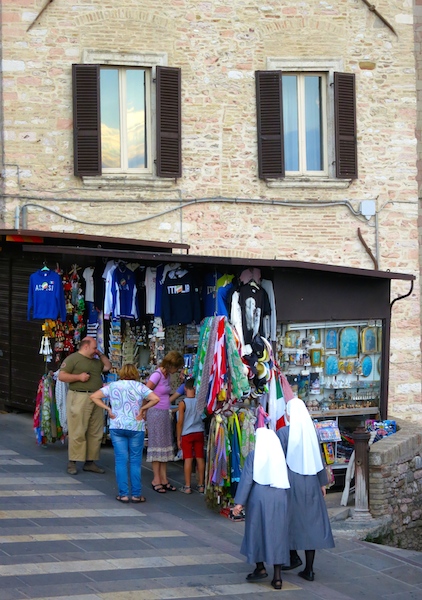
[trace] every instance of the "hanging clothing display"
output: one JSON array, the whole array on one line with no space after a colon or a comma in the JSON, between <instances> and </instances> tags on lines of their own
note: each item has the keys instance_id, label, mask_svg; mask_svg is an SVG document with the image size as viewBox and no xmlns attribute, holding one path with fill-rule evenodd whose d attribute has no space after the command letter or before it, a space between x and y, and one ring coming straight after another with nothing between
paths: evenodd
<instances>
[{"instance_id":1,"label":"hanging clothing display","mask_svg":"<svg viewBox=\"0 0 422 600\"><path fill-rule=\"evenodd\" d=\"M268 319L269 322L266 324L264 320L264 328L266 331L266 337L271 341L276 341L277 337L277 315L274 290L272 280L262 279L261 284L262 288L266 291L269 300L271 311L270 316L266 315L263 319Z\"/></svg>"},{"instance_id":2,"label":"hanging clothing display","mask_svg":"<svg viewBox=\"0 0 422 600\"><path fill-rule=\"evenodd\" d=\"M39 382L36 400L36 405L33 420L34 431L35 431L37 443L44 445L59 440L64 441L64 435L56 405L55 398L55 385L53 375L50 373L43 376Z\"/></svg>"},{"instance_id":3,"label":"hanging clothing display","mask_svg":"<svg viewBox=\"0 0 422 600\"><path fill-rule=\"evenodd\" d=\"M33 319L55 319L59 318L64 322L66 318L66 310L65 299L61 277L58 273L49 269L41 269L30 276L28 296L27 315L29 321L31 318L31 310Z\"/></svg>"},{"instance_id":4,"label":"hanging clothing display","mask_svg":"<svg viewBox=\"0 0 422 600\"><path fill-rule=\"evenodd\" d=\"M199 323L201 318L199 288L192 271L184 268L180 267L170 271L166 274L163 286L162 295L161 315L164 326L188 324L193 322Z\"/></svg>"},{"instance_id":5,"label":"hanging clothing display","mask_svg":"<svg viewBox=\"0 0 422 600\"><path fill-rule=\"evenodd\" d=\"M114 260L108 261L103 273L103 278L105 282L104 303L104 317L107 321L109 319L112 312L113 304L113 292L112 294L113 286L113 273L117 266Z\"/></svg>"},{"instance_id":6,"label":"hanging clothing display","mask_svg":"<svg viewBox=\"0 0 422 600\"><path fill-rule=\"evenodd\" d=\"M217 310L216 314L219 315L229 317L231 301L231 295L234 290L234 286L232 282L234 275L230 274L225 274L218 278L216 283L217 305Z\"/></svg>"},{"instance_id":7,"label":"hanging clothing display","mask_svg":"<svg viewBox=\"0 0 422 600\"><path fill-rule=\"evenodd\" d=\"M216 271L205 274L202 281L202 290L201 295L202 309L202 313L204 317L213 316L219 314L217 306L217 282L221 275Z\"/></svg>"},{"instance_id":8,"label":"hanging clothing display","mask_svg":"<svg viewBox=\"0 0 422 600\"><path fill-rule=\"evenodd\" d=\"M246 374L246 369L241 360L239 352L239 342L236 332L225 317L206 317L201 327L198 348L198 354L193 373L195 380L198 402L198 410L203 410L206 405L209 415L215 410L218 402L224 402L228 400L232 403L249 393L250 387Z\"/></svg>"},{"instance_id":9,"label":"hanging clothing display","mask_svg":"<svg viewBox=\"0 0 422 600\"><path fill-rule=\"evenodd\" d=\"M85 281L85 301L94 303L94 281L93 277L94 271L94 267L86 267L83 272L83 277Z\"/></svg>"},{"instance_id":10,"label":"hanging clothing display","mask_svg":"<svg viewBox=\"0 0 422 600\"><path fill-rule=\"evenodd\" d=\"M146 303L146 313L151 315L155 315L156 290L157 267L147 267L145 277Z\"/></svg>"},{"instance_id":11,"label":"hanging clothing display","mask_svg":"<svg viewBox=\"0 0 422 600\"><path fill-rule=\"evenodd\" d=\"M133 272L125 264L120 261L113 271L111 281L111 294L112 296L111 311L113 318L138 319L137 300L137 290L135 276Z\"/></svg>"},{"instance_id":12,"label":"hanging clothing display","mask_svg":"<svg viewBox=\"0 0 422 600\"><path fill-rule=\"evenodd\" d=\"M228 411L218 411L212 419L208 438L206 469L206 497L207 503L210 507L222 509L232 503L239 481L244 462L246 457L254 447L256 418L254 409L243 408L238 410L234 408Z\"/></svg>"},{"instance_id":13,"label":"hanging clothing display","mask_svg":"<svg viewBox=\"0 0 422 600\"><path fill-rule=\"evenodd\" d=\"M239 304L242 315L242 322L243 336L245 344L250 344L258 333L266 338L266 333L263 328L263 321L265 316L271 316L271 308L267 292L253 280L239 287Z\"/></svg>"},{"instance_id":14,"label":"hanging clothing display","mask_svg":"<svg viewBox=\"0 0 422 600\"><path fill-rule=\"evenodd\" d=\"M93 277L94 291L94 303L95 307L98 311L102 311L104 307L105 285L105 279L103 278L104 268L104 264L103 259L98 257L95 262L94 271L92 277Z\"/></svg>"},{"instance_id":15,"label":"hanging clothing display","mask_svg":"<svg viewBox=\"0 0 422 600\"><path fill-rule=\"evenodd\" d=\"M55 400L57 409L58 417L64 436L68 431L67 420L66 399L69 387L69 384L61 381L58 379L59 369L54 373L55 391Z\"/></svg>"}]
</instances>

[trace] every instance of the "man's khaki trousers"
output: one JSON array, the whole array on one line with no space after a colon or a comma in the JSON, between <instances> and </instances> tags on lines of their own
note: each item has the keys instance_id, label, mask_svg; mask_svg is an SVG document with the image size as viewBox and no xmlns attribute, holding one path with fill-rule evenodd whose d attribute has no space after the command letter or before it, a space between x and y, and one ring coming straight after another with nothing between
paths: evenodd
<instances>
[{"instance_id":1,"label":"man's khaki trousers","mask_svg":"<svg viewBox=\"0 0 422 600\"><path fill-rule=\"evenodd\" d=\"M104 410L93 402L90 398L91 392L78 392L69 390L67 396L68 445L68 457L70 461L91 461L98 460L99 457L104 425Z\"/></svg>"}]
</instances>

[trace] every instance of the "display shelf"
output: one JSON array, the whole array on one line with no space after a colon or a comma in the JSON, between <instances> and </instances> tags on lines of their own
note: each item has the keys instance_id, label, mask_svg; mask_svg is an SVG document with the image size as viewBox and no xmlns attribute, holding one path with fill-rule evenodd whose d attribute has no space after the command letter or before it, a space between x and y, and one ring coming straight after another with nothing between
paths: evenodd
<instances>
[{"instance_id":1,"label":"display shelf","mask_svg":"<svg viewBox=\"0 0 422 600\"><path fill-rule=\"evenodd\" d=\"M339 387L323 386L320 387L325 391L335 391L353 389L367 390L369 391L374 390L378 390L380 386L380 382L373 382L372 385L365 382L360 383L358 382L351 385Z\"/></svg>"},{"instance_id":2,"label":"display shelf","mask_svg":"<svg viewBox=\"0 0 422 600\"><path fill-rule=\"evenodd\" d=\"M340 409L324 411L309 411L311 417L319 417L317 418L326 417L346 416L361 415L374 415L379 413L379 407L364 407L366 408L344 409Z\"/></svg>"},{"instance_id":3,"label":"display shelf","mask_svg":"<svg viewBox=\"0 0 422 600\"><path fill-rule=\"evenodd\" d=\"M341 431L348 432L369 419L378 419L380 410L382 349L383 322L378 319L352 322L280 323L277 345L277 355L294 394L304 401L312 419L317 422L332 420ZM331 466L341 476L349 464L343 460L352 449L346 434L342 440L337 437L331 441L325 441L320 433L323 427L316 427L321 444L328 443L333 445L324 449L325 457L334 461Z\"/></svg>"}]
</instances>

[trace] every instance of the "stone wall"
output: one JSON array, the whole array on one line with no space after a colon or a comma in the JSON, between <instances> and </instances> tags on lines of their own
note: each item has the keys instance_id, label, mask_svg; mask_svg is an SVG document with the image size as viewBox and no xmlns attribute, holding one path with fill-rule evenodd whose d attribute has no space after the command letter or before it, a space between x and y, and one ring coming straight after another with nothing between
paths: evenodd
<instances>
[{"instance_id":1,"label":"stone wall","mask_svg":"<svg viewBox=\"0 0 422 600\"><path fill-rule=\"evenodd\" d=\"M376 518L387 516L391 517L390 532L381 541L389 545L422 551L422 432L419 426L399 421L400 431L372 445L370 449L369 457L370 485L370 509L372 516Z\"/></svg>"},{"instance_id":2,"label":"stone wall","mask_svg":"<svg viewBox=\"0 0 422 600\"><path fill-rule=\"evenodd\" d=\"M379 268L419 274L418 199L416 176L416 87L412 1L404 0L383 1L377 8L396 30L395 34L360 0L345 0L329 3L318 0L267 0L262 3L245 0L162 0L120 0L118 8L109 0L76 0L50 3L40 17L36 18L45 3L40 0L2 0L2 44L3 170L0 227L14 228L16 210L28 205L27 226L31 229L190 243L193 254L289 259L373 269L373 263L358 237L357 228L373 252L379 251ZM85 53L111 51L123 54L137 52L166 54L168 65L182 68L182 140L183 176L179 180L81 179L73 175L73 149L71 65L83 61ZM308 61L335 60L341 71L356 74L359 178L352 181L263 181L257 177L257 140L254 71L268 69L269 59ZM410 297L394 304L392 319L390 385L390 412L422 420L420 330L420 292L418 284ZM359 215L360 202L369 199L376 200L377 218L367 220ZM408 282L392 281L392 298L409 292ZM223 196L224 203L211 200Z\"/></svg>"}]
</instances>

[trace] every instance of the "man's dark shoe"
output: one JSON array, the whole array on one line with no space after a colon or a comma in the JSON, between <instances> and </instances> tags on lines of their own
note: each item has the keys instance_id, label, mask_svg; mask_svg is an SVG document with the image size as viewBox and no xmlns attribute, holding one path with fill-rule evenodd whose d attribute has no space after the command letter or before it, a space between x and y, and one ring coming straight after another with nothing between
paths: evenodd
<instances>
[{"instance_id":1,"label":"man's dark shoe","mask_svg":"<svg viewBox=\"0 0 422 600\"><path fill-rule=\"evenodd\" d=\"M69 461L68 464L67 469L67 473L71 475L76 475L78 471L77 470L75 461Z\"/></svg>"},{"instance_id":2,"label":"man's dark shoe","mask_svg":"<svg viewBox=\"0 0 422 600\"><path fill-rule=\"evenodd\" d=\"M86 462L84 465L83 470L100 474L104 474L105 472L105 470L104 469L100 467L92 461L90 462Z\"/></svg>"}]
</instances>

